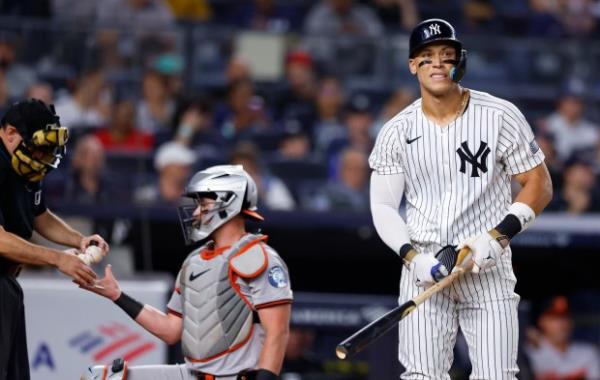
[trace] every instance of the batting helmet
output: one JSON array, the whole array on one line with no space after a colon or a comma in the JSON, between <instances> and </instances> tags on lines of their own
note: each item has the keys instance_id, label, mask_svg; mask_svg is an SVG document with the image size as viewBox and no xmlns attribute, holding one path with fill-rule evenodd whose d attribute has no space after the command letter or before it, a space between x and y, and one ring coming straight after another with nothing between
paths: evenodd
<instances>
[{"instance_id":1,"label":"batting helmet","mask_svg":"<svg viewBox=\"0 0 600 380\"><path fill-rule=\"evenodd\" d=\"M464 74L466 69L466 65L467 53L463 46L462 42L457 37L454 27L448 22L442 19L428 19L418 24L411 33L409 44L409 58L413 58L420 49L432 43L439 42L448 42L456 48L458 60L454 62L455 66L450 74L451 79L456 82L460 81Z\"/></svg>"},{"instance_id":2,"label":"batting helmet","mask_svg":"<svg viewBox=\"0 0 600 380\"><path fill-rule=\"evenodd\" d=\"M214 199L216 204L198 220L193 215L194 210L198 207L197 203L179 206L179 216L186 242L190 244L204 239L222 225L240 213L255 220L263 220L262 216L257 213L257 202L258 194L256 185L254 181L241 165L217 165L201 171L195 174L191 179L183 194L184 198L190 198L196 202L203 197Z\"/></svg>"}]
</instances>

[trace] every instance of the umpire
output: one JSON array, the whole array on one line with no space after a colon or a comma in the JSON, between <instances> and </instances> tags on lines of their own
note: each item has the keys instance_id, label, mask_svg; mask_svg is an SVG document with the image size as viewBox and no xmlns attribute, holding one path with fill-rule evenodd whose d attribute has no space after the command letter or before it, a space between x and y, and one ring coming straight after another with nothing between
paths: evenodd
<instances>
[{"instance_id":1,"label":"umpire","mask_svg":"<svg viewBox=\"0 0 600 380\"><path fill-rule=\"evenodd\" d=\"M73 279L76 284L94 284L96 274L76 256L77 250L82 251L94 240L106 252L109 247L99 235L85 236L72 228L46 208L42 190L41 181L48 172L56 168L64 155L68 132L66 128L61 126L53 107L35 99L29 99L12 104L1 120L0 133L0 340L0 380L29 380L29 367L26 341L23 293L16 279L23 264L43 265L52 266ZM27 242L34 230L50 241L74 248L66 251L56 250Z\"/></svg>"}]
</instances>

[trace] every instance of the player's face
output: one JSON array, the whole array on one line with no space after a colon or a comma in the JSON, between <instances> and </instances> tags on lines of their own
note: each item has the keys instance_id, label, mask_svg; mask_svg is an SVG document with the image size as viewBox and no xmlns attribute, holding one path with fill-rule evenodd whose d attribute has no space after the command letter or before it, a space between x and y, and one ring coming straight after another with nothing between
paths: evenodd
<instances>
[{"instance_id":1,"label":"player's face","mask_svg":"<svg viewBox=\"0 0 600 380\"><path fill-rule=\"evenodd\" d=\"M204 216L215 207L215 200L210 198L205 197L201 197L196 200L196 204L197 206L193 214L194 218L198 221L201 221L203 216Z\"/></svg>"},{"instance_id":2,"label":"player's face","mask_svg":"<svg viewBox=\"0 0 600 380\"><path fill-rule=\"evenodd\" d=\"M454 68L457 57L455 47L446 43L430 44L419 51L418 51L414 58L409 60L409 68L412 74L416 75L422 88L436 95L442 95L451 89L455 84L450 78L450 70Z\"/></svg>"}]
</instances>

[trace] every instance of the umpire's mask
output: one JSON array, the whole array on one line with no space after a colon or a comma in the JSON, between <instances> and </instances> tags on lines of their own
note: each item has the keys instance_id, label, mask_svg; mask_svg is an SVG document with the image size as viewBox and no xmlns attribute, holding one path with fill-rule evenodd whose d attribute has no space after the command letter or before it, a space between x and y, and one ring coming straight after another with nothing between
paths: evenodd
<instances>
[{"instance_id":1,"label":"umpire's mask","mask_svg":"<svg viewBox=\"0 0 600 380\"><path fill-rule=\"evenodd\" d=\"M14 170L29 181L35 182L39 181L50 171L57 168L66 151L66 143L68 139L68 132L67 128L60 126L59 118L56 114L53 105L48 106L42 101L35 99L28 99L11 105L1 121L2 126L10 125L14 126L22 137L22 141L13 152L11 161Z\"/></svg>"},{"instance_id":2,"label":"umpire's mask","mask_svg":"<svg viewBox=\"0 0 600 380\"><path fill-rule=\"evenodd\" d=\"M254 181L241 165L217 165L201 171L194 175L185 189L182 199L182 203L178 208L180 220L186 244L191 244L207 238L214 231L239 213L253 219L262 221L263 217L257 213L257 189ZM200 206L202 198L212 199L214 202L210 208L195 217L193 212Z\"/></svg>"}]
</instances>

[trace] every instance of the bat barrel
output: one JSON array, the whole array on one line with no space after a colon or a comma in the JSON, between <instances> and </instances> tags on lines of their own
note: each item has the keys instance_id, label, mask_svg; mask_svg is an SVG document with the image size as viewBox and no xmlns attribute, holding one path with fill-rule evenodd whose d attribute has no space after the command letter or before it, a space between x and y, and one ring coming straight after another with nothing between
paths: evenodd
<instances>
[{"instance_id":1,"label":"bat barrel","mask_svg":"<svg viewBox=\"0 0 600 380\"><path fill-rule=\"evenodd\" d=\"M405 316L407 310L414 308L415 304L410 301L400 306L395 308L376 320L367 325L336 346L336 356L342 360L350 357L356 354L393 328L399 320Z\"/></svg>"}]
</instances>

